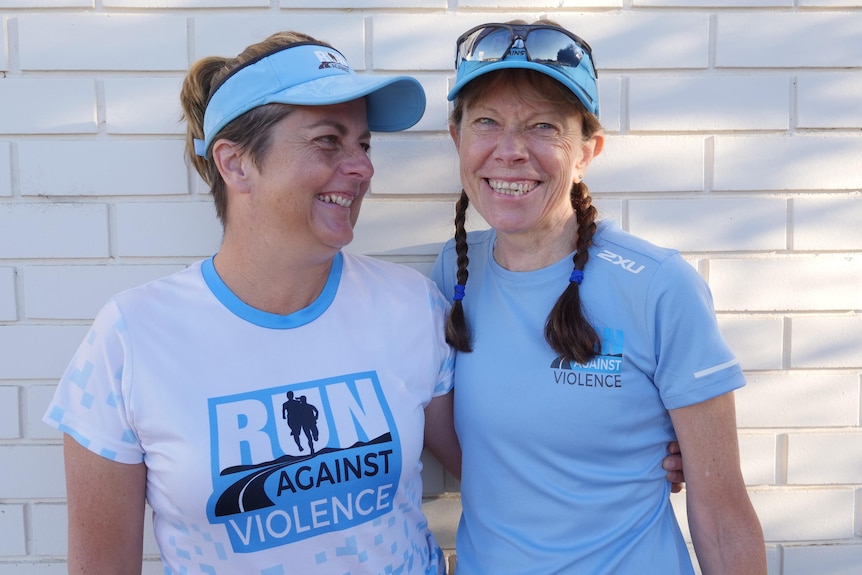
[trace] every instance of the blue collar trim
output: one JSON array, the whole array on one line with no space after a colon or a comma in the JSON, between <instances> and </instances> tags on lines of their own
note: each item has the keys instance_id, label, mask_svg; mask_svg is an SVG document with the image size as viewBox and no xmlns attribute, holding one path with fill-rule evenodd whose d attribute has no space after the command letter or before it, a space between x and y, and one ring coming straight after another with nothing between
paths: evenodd
<instances>
[{"instance_id":1,"label":"blue collar trim","mask_svg":"<svg viewBox=\"0 0 862 575\"><path fill-rule=\"evenodd\" d=\"M322 315L334 301L343 271L343 257L340 251L333 260L328 279L321 293L315 301L307 307L291 314L283 315L266 312L248 305L238 298L223 281L218 274L214 266L213 257L209 258L202 263L201 271L205 282L215 297L230 311L237 316L257 326L273 329L290 329L300 327L313 321Z\"/></svg>"}]
</instances>

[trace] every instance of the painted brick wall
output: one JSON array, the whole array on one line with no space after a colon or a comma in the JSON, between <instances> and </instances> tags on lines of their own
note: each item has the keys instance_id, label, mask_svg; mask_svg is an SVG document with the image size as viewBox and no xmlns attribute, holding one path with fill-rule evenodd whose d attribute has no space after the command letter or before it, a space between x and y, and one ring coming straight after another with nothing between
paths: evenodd
<instances>
[{"instance_id":1,"label":"painted brick wall","mask_svg":"<svg viewBox=\"0 0 862 575\"><path fill-rule=\"evenodd\" d=\"M58 575L65 572L65 514L61 438L39 421L57 380L99 306L114 292L171 272L217 250L220 232L205 188L184 164L177 92L185 70L193 59L210 54L232 55L276 29L298 29L335 43L360 72L412 73L424 84L430 101L424 119L407 133L375 135L373 157L378 171L351 249L428 270L439 246L450 234L451 201L459 188L455 155L446 132L446 89L453 76L453 41L461 31L484 21L549 17L582 34L594 47L600 72L602 120L610 137L588 180L603 216L657 243L678 247L711 284L723 331L745 367L750 384L737 395L743 469L768 542L770 575L855 575L862 571L862 55L862 0L0 0L0 575ZM430 456L426 460L426 511L443 545L452 551L459 505L457 485ZM149 534L144 574L161 573ZM685 498L673 496L680 520L685 527Z\"/></svg>"}]
</instances>

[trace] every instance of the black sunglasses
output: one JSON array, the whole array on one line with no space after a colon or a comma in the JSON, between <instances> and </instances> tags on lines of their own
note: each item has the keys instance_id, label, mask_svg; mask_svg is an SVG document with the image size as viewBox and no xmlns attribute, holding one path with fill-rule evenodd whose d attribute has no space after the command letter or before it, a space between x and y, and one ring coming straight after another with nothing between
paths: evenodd
<instances>
[{"instance_id":1,"label":"black sunglasses","mask_svg":"<svg viewBox=\"0 0 862 575\"><path fill-rule=\"evenodd\" d=\"M502 60L513 50L524 50L523 56L529 61L546 65L577 68L582 60L585 52L591 60L593 77L597 76L590 46L580 37L557 26L542 24L529 25L493 23L480 25L467 31L459 37L456 43L456 70L464 61L483 62L492 62ZM520 45L515 45L520 39Z\"/></svg>"}]
</instances>

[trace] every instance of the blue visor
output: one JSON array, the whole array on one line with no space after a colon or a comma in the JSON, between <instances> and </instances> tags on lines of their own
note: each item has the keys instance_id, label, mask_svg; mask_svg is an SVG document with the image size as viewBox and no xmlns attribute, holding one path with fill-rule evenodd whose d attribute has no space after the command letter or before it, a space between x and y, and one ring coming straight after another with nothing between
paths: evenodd
<instances>
[{"instance_id":1,"label":"blue visor","mask_svg":"<svg viewBox=\"0 0 862 575\"><path fill-rule=\"evenodd\" d=\"M230 122L246 112L260 106L272 103L313 106L321 106L343 103L363 97L367 97L367 121L371 131L392 132L406 129L416 124L424 113L426 100L422 85L413 78L405 76L388 77L356 74L343 55L333 48L315 44L302 43L291 45L253 61L236 70L216 89L207 105L204 118L204 140L195 140L195 152L201 156L206 156L215 136Z\"/></svg>"}]
</instances>

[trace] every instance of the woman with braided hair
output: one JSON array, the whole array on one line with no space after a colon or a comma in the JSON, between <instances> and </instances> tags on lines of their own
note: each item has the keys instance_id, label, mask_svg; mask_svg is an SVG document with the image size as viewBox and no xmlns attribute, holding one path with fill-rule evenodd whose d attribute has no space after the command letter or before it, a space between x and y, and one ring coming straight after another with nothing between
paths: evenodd
<instances>
[{"instance_id":1,"label":"woman with braided hair","mask_svg":"<svg viewBox=\"0 0 862 575\"><path fill-rule=\"evenodd\" d=\"M463 455L461 485L463 511L457 537L458 575L488 574L689 575L695 572L673 510L661 461L668 441L679 440L685 464L687 515L697 559L704 574L765 575L764 539L740 472L733 391L745 384L741 368L718 330L708 286L677 251L653 245L599 219L583 176L606 142L599 122L596 74L590 47L574 34L550 22L479 25L458 38L456 60L457 80L448 97L455 102L449 129L459 154L463 189L456 206L456 236L445 245L431 273L442 291L454 294L446 338L456 349L454 417ZM467 206L472 205L492 229L465 233Z\"/></svg>"}]
</instances>

